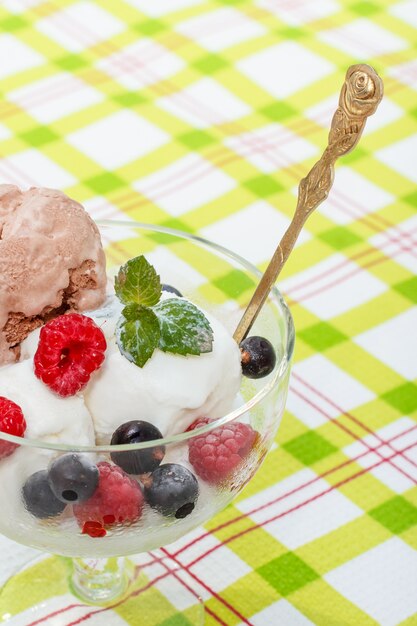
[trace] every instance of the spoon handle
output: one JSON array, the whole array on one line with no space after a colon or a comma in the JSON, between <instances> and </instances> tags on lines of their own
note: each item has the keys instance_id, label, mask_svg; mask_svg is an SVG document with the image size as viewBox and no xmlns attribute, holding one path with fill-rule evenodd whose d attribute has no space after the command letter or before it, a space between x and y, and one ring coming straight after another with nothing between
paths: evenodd
<instances>
[{"instance_id":1,"label":"spoon handle","mask_svg":"<svg viewBox=\"0 0 417 626\"><path fill-rule=\"evenodd\" d=\"M367 117L375 112L383 96L383 84L381 79L372 67L365 64L349 66L339 99L339 104L331 123L327 146L319 160L301 181L298 190L298 198L295 213L253 295L249 304L234 333L234 338L238 344L247 336L281 271L289 257L305 222L309 216L327 197L332 186L334 177L334 164L338 158L353 150L358 143L364 128Z\"/></svg>"}]
</instances>

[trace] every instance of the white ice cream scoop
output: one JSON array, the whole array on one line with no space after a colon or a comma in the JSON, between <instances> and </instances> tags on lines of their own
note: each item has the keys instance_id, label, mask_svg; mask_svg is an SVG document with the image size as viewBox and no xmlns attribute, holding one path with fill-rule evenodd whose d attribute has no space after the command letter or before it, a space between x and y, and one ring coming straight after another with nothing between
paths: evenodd
<instances>
[{"instance_id":1,"label":"white ice cream scoop","mask_svg":"<svg viewBox=\"0 0 417 626\"><path fill-rule=\"evenodd\" d=\"M240 351L230 334L219 321L209 314L205 313L212 327L214 339L212 352L194 356L184 356L162 352L158 348L142 369L129 361L120 352L113 336L109 336L103 325L103 330L107 335L108 347L104 364L85 389L84 393L86 404L93 418L98 443L108 443L114 431L122 424L131 420L144 420L153 424L166 436L182 432L199 416L218 417L229 411L240 388L241 376ZM109 319L107 329L114 328L114 324Z\"/></svg>"},{"instance_id":2,"label":"white ice cream scoop","mask_svg":"<svg viewBox=\"0 0 417 626\"><path fill-rule=\"evenodd\" d=\"M77 445L95 445L93 421L81 395L63 398L52 391L34 375L32 358L18 363L0 368L0 396L6 397L20 406L23 412L27 425L25 437L52 443L61 443Z\"/></svg>"}]
</instances>

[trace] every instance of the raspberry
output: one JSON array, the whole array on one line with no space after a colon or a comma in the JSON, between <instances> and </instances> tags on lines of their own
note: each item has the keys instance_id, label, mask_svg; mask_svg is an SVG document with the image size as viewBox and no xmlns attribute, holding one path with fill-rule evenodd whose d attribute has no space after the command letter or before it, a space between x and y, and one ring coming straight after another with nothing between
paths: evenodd
<instances>
[{"instance_id":1,"label":"raspberry","mask_svg":"<svg viewBox=\"0 0 417 626\"><path fill-rule=\"evenodd\" d=\"M41 329L38 347L34 357L35 375L51 389L63 397L74 395L85 387L94 371L101 367L105 357L106 341L103 333L91 318L78 314L68 314L56 318L49 322Z\"/></svg>"},{"instance_id":2,"label":"raspberry","mask_svg":"<svg viewBox=\"0 0 417 626\"><path fill-rule=\"evenodd\" d=\"M74 506L73 508L74 514L84 534L97 537L107 534L102 532L105 527L112 526L118 523L132 523L138 520L142 514L143 502L143 495L138 483L130 477L120 468L107 462L101 462L97 465L99 472L99 481L98 488L90 499Z\"/></svg>"},{"instance_id":3,"label":"raspberry","mask_svg":"<svg viewBox=\"0 0 417 626\"><path fill-rule=\"evenodd\" d=\"M189 460L200 477L210 483L218 483L227 478L236 470L255 445L259 434L248 425L239 422L235 422L217 428L207 433L197 436L189 441ZM190 431L212 422L210 418L198 418L186 431Z\"/></svg>"},{"instance_id":4,"label":"raspberry","mask_svg":"<svg viewBox=\"0 0 417 626\"><path fill-rule=\"evenodd\" d=\"M26 423L21 408L14 402L4 397L0 397L0 432L19 437L23 437L26 430ZM18 446L17 444L0 439L0 459L10 456Z\"/></svg>"},{"instance_id":5,"label":"raspberry","mask_svg":"<svg viewBox=\"0 0 417 626\"><path fill-rule=\"evenodd\" d=\"M94 522L88 521L83 524L82 530L82 534L86 534L93 538L98 538L106 536L107 532L100 522Z\"/></svg>"}]
</instances>

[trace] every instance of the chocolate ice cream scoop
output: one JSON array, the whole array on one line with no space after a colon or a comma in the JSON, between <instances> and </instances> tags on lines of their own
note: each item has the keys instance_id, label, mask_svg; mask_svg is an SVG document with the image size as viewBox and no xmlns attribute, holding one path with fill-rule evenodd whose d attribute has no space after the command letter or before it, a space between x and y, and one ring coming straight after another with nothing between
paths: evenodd
<instances>
[{"instance_id":1,"label":"chocolate ice cream scoop","mask_svg":"<svg viewBox=\"0 0 417 626\"><path fill-rule=\"evenodd\" d=\"M82 206L60 191L44 188L32 188L24 192L14 185L0 185L0 365L17 360L20 342L33 330L49 319L70 310L80 311L99 307L104 302L106 286L105 257L98 228Z\"/></svg>"}]
</instances>

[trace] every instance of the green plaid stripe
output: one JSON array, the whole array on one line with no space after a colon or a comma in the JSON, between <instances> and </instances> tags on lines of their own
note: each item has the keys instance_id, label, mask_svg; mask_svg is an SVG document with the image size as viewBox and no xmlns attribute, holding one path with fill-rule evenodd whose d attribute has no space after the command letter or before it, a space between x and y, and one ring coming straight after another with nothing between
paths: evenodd
<instances>
[{"instance_id":1,"label":"green plaid stripe","mask_svg":"<svg viewBox=\"0 0 417 626\"><path fill-rule=\"evenodd\" d=\"M325 145L328 125L347 66L356 62L370 62L385 79L385 99L356 151L339 165L330 199L313 215L280 284L291 305L298 337L288 408L275 448L237 501L196 533L166 551L184 565L207 603L207 624L249 625L417 624L417 601L413 583L417 575L417 373L415 356L417 240L415 152L417 141L416 5L412 1L302 0L120 0L41 2L34 0L7 0L0 9L0 91L0 179L5 182L58 186L85 204L95 218L130 218L201 233L244 254L263 269L295 206L295 188ZM243 304L254 287L218 263L210 266L204 258L197 270L208 280L200 289L221 301L237 294ZM183 625L172 597L156 590L161 613L152 615L154 624ZM164 245L187 262L187 252L167 238L151 237L145 241L148 253ZM116 612L129 624L136 624L128 605ZM109 257L117 264L123 251L108 242Z\"/></svg>"}]
</instances>

